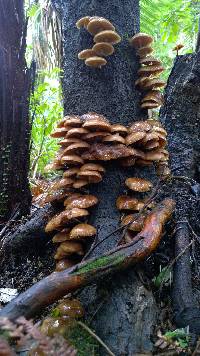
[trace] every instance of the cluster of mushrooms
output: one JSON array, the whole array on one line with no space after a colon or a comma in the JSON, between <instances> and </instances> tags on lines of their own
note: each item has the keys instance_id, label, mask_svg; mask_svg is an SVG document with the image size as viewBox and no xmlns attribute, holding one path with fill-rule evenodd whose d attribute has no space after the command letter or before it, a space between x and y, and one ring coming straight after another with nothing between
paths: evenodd
<instances>
[{"instance_id":1,"label":"cluster of mushrooms","mask_svg":"<svg viewBox=\"0 0 200 356\"><path fill-rule=\"evenodd\" d=\"M110 56L114 53L114 49L113 45L119 43L121 40L121 38L110 21L102 17L95 16L91 17L89 16L85 16L77 21L76 26L79 29L83 27L92 35L94 36L94 40L95 44L92 48L82 50L78 55L78 59L84 60L86 65L92 67L96 68L100 68L108 63L104 57Z\"/></svg>"},{"instance_id":2,"label":"cluster of mushrooms","mask_svg":"<svg viewBox=\"0 0 200 356\"><path fill-rule=\"evenodd\" d=\"M141 66L138 71L139 79L136 80L135 84L144 94L141 103L141 108L150 109L157 108L163 104L163 96L161 92L160 93L160 88L164 87L166 83L161 79L157 77L165 70L160 60L152 56L151 55L153 51L152 45L153 41L153 37L145 33L138 33L130 39L130 44L135 48L137 56L140 58L139 62Z\"/></svg>"},{"instance_id":3,"label":"cluster of mushrooms","mask_svg":"<svg viewBox=\"0 0 200 356\"><path fill-rule=\"evenodd\" d=\"M96 228L87 222L89 215L89 210L98 203L98 199L93 195L86 193L84 189L87 189L90 184L96 184L102 181L105 170L101 162L116 160L124 167L136 165L147 166L156 163L158 167L163 166L167 171L168 153L165 148L166 144L166 132L159 122L155 120L150 120L135 122L129 127L119 124L112 124L102 115L91 112L81 116L71 115L66 116L58 123L57 127L51 136L55 138L60 138L59 144L61 147L58 152L56 159L47 166L47 170L60 170L64 171L61 177L52 182L45 197L45 203L58 201L62 203L64 210L52 218L46 226L46 232L55 232L53 239L53 243L59 244L55 255L56 265L56 271L61 271L77 263L83 256L87 247L87 242L96 235Z\"/></svg>"}]
</instances>

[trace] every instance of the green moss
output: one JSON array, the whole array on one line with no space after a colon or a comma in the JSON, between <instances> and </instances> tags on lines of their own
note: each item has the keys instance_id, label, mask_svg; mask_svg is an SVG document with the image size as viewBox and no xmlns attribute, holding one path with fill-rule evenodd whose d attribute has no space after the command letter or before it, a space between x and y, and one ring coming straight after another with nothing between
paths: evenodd
<instances>
[{"instance_id":1,"label":"green moss","mask_svg":"<svg viewBox=\"0 0 200 356\"><path fill-rule=\"evenodd\" d=\"M85 330L79 325L77 324L67 335L67 341L75 347L78 352L77 351L77 356L99 356L99 345L95 339Z\"/></svg>"},{"instance_id":2,"label":"green moss","mask_svg":"<svg viewBox=\"0 0 200 356\"><path fill-rule=\"evenodd\" d=\"M87 265L86 265L82 267L76 272L73 274L80 274L88 272L92 270L97 269L101 267L104 267L108 265L116 265L123 261L124 259L124 257L122 256L115 257L111 256L103 256L105 257L101 257L91 262L88 262Z\"/></svg>"}]
</instances>

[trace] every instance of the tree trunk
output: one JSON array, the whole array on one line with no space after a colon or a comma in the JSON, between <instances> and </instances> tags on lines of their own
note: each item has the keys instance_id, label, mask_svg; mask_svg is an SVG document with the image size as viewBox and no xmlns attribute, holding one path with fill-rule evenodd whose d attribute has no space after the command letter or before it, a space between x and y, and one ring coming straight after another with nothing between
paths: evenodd
<instances>
[{"instance_id":1,"label":"tree trunk","mask_svg":"<svg viewBox=\"0 0 200 356\"><path fill-rule=\"evenodd\" d=\"M199 207L200 195L200 167L199 163L200 155L200 143L199 139L200 127L200 52L177 57L169 79L165 94L165 105L161 111L161 120L167 129L172 172L176 176L180 176L173 180L172 194L177 203L176 214L177 231L175 237L176 256L184 250L190 242L189 237L194 236L187 222L188 220L194 231L198 234L200 223L200 211ZM200 334L200 312L198 308L199 302L195 297L191 286L195 286L192 280L194 273L198 276L199 272L199 245L195 242L193 249L187 249L185 253L178 259L174 268L173 299L173 305L175 316L175 321L178 326L190 326L190 331L194 331Z\"/></svg>"},{"instance_id":2,"label":"tree trunk","mask_svg":"<svg viewBox=\"0 0 200 356\"><path fill-rule=\"evenodd\" d=\"M26 24L24 16L24 4L23 0L6 1L0 0L0 219L4 220L17 208L20 214L24 214L28 212L30 204L31 198L28 181L29 157L29 138L30 134L29 115L29 97L31 77L30 72L26 67L25 56L26 42L25 44L26 32Z\"/></svg>"},{"instance_id":3,"label":"tree trunk","mask_svg":"<svg viewBox=\"0 0 200 356\"><path fill-rule=\"evenodd\" d=\"M105 115L113 123L127 124L145 117L146 112L141 112L139 105L140 96L134 85L139 64L134 51L129 45L128 38L139 32L139 0L115 0L107 1L89 0L68 2L53 0L53 3L61 16L64 37L63 41L64 51L63 66L64 72L63 83L64 105L65 114L82 114L92 111ZM112 278L112 282L106 281L98 287L88 288L82 293L81 298L87 308L88 319L93 318L92 325L100 337L106 342L116 355L132 355L137 353L152 350L152 345L150 338L156 317L156 308L155 301L151 292L146 290L132 268L129 271ZM117 197L123 193L125 179L129 176L137 176L137 171L133 169L123 169L113 163L107 165L106 172L103 182L90 191L99 198L100 203L92 215L91 221L98 229L98 236L102 239L119 226L120 215L115 206ZM93 38L86 30L77 30L75 24L78 19L87 15L93 16L97 15L109 19L114 25L118 33L123 37L121 43L115 46L115 53L108 58L108 64L100 70L90 68L77 58L78 52L92 46ZM90 257L97 256L114 247L121 238L121 233L113 235L98 247ZM102 293L107 296L104 300L103 304L96 314L96 309L102 302Z\"/></svg>"}]
</instances>

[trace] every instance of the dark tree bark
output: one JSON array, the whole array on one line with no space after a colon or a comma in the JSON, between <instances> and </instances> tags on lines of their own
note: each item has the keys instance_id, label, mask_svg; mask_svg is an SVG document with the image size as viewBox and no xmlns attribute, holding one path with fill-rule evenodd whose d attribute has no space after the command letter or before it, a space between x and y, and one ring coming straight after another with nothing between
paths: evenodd
<instances>
[{"instance_id":1,"label":"dark tree bark","mask_svg":"<svg viewBox=\"0 0 200 356\"><path fill-rule=\"evenodd\" d=\"M170 75L165 93L165 105L161 111L161 120L164 124L168 132L169 152L170 152L172 173L180 178L173 180L173 195L177 203L176 213L177 231L175 234L175 250L176 256L184 250L188 245L190 241L190 236L194 238L190 228L186 221L188 221L196 233L199 234L200 218L200 167L199 163L200 153L200 139L199 141L200 130L200 52L192 54L177 57L172 71ZM175 321L178 326L190 326L190 330L200 333L200 321L199 300L196 299L194 293L194 284L192 279L193 273L198 277L199 271L199 246L195 242L195 249L187 249L185 253L177 260L174 270L173 297L173 305L175 316ZM193 264L190 263L193 259Z\"/></svg>"},{"instance_id":2,"label":"dark tree bark","mask_svg":"<svg viewBox=\"0 0 200 356\"><path fill-rule=\"evenodd\" d=\"M128 38L139 32L139 0L123 0L100 1L96 0L70 1L52 0L61 17L63 30L63 44L64 50L63 67L64 71L63 84L64 104L65 114L83 114L90 111L94 111L103 114L113 123L127 124L145 117L146 112L142 113L139 107L139 93L135 88L134 83L139 65L134 52L129 45ZM102 306L93 318L92 325L96 331L111 348L116 355L130 355L151 350L152 346L150 338L156 318L156 305L152 293L146 290L138 279L134 271L130 270L129 272L112 279L112 284L104 282L101 286L86 290L81 297L87 308L87 314L90 318L102 301L102 294L107 295ZM97 186L92 192L98 196L100 202L93 214L91 222L98 228L98 236L102 239L109 233L116 229L119 225L120 216L115 206L117 197L124 192L124 182L126 178L138 174L134 168L125 170L113 164L108 164L106 174L102 183ZM95 15L102 16L112 21L117 31L122 37L122 42L115 46L115 52L113 56L108 57L108 64L100 70L90 68L77 58L78 52L86 48L91 48L93 41L92 36L85 30L78 31L75 26L76 20L87 15L93 16ZM120 232L110 237L95 250L91 257L97 256L114 247L121 237ZM141 300L138 306L137 299Z\"/></svg>"},{"instance_id":3,"label":"dark tree bark","mask_svg":"<svg viewBox=\"0 0 200 356\"><path fill-rule=\"evenodd\" d=\"M25 41L27 24L24 17L24 4L23 0L6 1L0 0L0 219L5 219L11 214L14 209L18 208L20 214L28 213L31 199L28 181L29 157L29 142L30 130L28 108L29 110L29 97L31 77L30 72L26 67L25 56L25 51L26 45Z\"/></svg>"}]
</instances>

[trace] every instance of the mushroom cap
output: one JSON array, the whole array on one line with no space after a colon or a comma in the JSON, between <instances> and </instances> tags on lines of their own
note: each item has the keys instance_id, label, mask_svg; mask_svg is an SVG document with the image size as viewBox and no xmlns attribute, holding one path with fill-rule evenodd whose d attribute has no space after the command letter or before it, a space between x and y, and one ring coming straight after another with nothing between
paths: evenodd
<instances>
[{"instance_id":1,"label":"mushroom cap","mask_svg":"<svg viewBox=\"0 0 200 356\"><path fill-rule=\"evenodd\" d=\"M149 77L143 77L143 76L139 78L135 81L135 86L138 86L140 89L141 91L144 87L145 83L147 83L149 81Z\"/></svg>"},{"instance_id":2,"label":"mushroom cap","mask_svg":"<svg viewBox=\"0 0 200 356\"><path fill-rule=\"evenodd\" d=\"M74 219L83 217L89 215L88 211L84 209L74 208L70 210L65 210L59 214L55 215L48 223L46 226L45 230L46 232L50 232L55 230L60 229L60 227Z\"/></svg>"},{"instance_id":3,"label":"mushroom cap","mask_svg":"<svg viewBox=\"0 0 200 356\"><path fill-rule=\"evenodd\" d=\"M73 168L70 168L63 173L63 177L65 178L72 177L76 176L79 171L79 168L75 167L71 167Z\"/></svg>"},{"instance_id":4,"label":"mushroom cap","mask_svg":"<svg viewBox=\"0 0 200 356\"><path fill-rule=\"evenodd\" d=\"M78 189L79 189L89 184L90 183L86 180L82 179L76 179L76 180L73 185L73 188Z\"/></svg>"},{"instance_id":5,"label":"mushroom cap","mask_svg":"<svg viewBox=\"0 0 200 356\"><path fill-rule=\"evenodd\" d=\"M107 145L99 143L94 143L96 144L91 145L90 149L82 154L82 158L88 160L97 160L108 161L114 159L118 159L133 156L137 157L138 155L136 150L132 148L126 147L127 146L121 144L111 145Z\"/></svg>"},{"instance_id":6,"label":"mushroom cap","mask_svg":"<svg viewBox=\"0 0 200 356\"><path fill-rule=\"evenodd\" d=\"M121 41L121 37L114 31L110 30L105 30L100 32L95 35L94 40L95 43L104 42L110 43L112 44L116 44L120 42Z\"/></svg>"},{"instance_id":7,"label":"mushroom cap","mask_svg":"<svg viewBox=\"0 0 200 356\"><path fill-rule=\"evenodd\" d=\"M100 173L97 171L93 171L85 170L83 171L79 171L79 174L78 172L77 177L81 179L86 180L90 183L100 183L98 182L102 181L102 177Z\"/></svg>"},{"instance_id":8,"label":"mushroom cap","mask_svg":"<svg viewBox=\"0 0 200 356\"><path fill-rule=\"evenodd\" d=\"M141 58L145 57L149 54L153 53L154 50L153 49L151 46L151 45L147 46L146 46L138 48L136 54Z\"/></svg>"},{"instance_id":9,"label":"mushroom cap","mask_svg":"<svg viewBox=\"0 0 200 356\"><path fill-rule=\"evenodd\" d=\"M105 168L99 164L91 163L87 163L83 165L80 169L80 171L94 171L105 172Z\"/></svg>"},{"instance_id":10,"label":"mushroom cap","mask_svg":"<svg viewBox=\"0 0 200 356\"><path fill-rule=\"evenodd\" d=\"M144 147L145 150L150 150L160 147L159 142L160 141L155 140L151 140L147 142Z\"/></svg>"},{"instance_id":11,"label":"mushroom cap","mask_svg":"<svg viewBox=\"0 0 200 356\"><path fill-rule=\"evenodd\" d=\"M129 128L129 133L141 131L147 132L151 130L152 129L152 125L146 120L147 121L137 121L132 124Z\"/></svg>"},{"instance_id":12,"label":"mushroom cap","mask_svg":"<svg viewBox=\"0 0 200 356\"><path fill-rule=\"evenodd\" d=\"M148 56L144 58L141 58L139 62L139 63L145 65L161 65L162 63L160 60L152 56Z\"/></svg>"},{"instance_id":13,"label":"mushroom cap","mask_svg":"<svg viewBox=\"0 0 200 356\"><path fill-rule=\"evenodd\" d=\"M73 196L69 196L64 202L64 206L68 209L75 208L82 208L86 209L95 205L98 203L98 199L93 195L81 195L77 196L71 195Z\"/></svg>"},{"instance_id":14,"label":"mushroom cap","mask_svg":"<svg viewBox=\"0 0 200 356\"><path fill-rule=\"evenodd\" d=\"M142 131L137 131L139 132L133 132L128 135L125 140L126 144L127 145L131 145L141 140L146 136L146 132Z\"/></svg>"},{"instance_id":15,"label":"mushroom cap","mask_svg":"<svg viewBox=\"0 0 200 356\"><path fill-rule=\"evenodd\" d=\"M88 66L96 68L101 68L103 66L107 64L107 62L105 58L98 56L94 56L90 57L85 60L85 64Z\"/></svg>"},{"instance_id":16,"label":"mushroom cap","mask_svg":"<svg viewBox=\"0 0 200 356\"><path fill-rule=\"evenodd\" d=\"M82 244L78 242L74 241L66 241L62 243L61 243L59 247L57 248L56 255L53 257L57 260L63 259L64 257L73 255L74 254L78 254L76 255L82 256L84 253Z\"/></svg>"},{"instance_id":17,"label":"mushroom cap","mask_svg":"<svg viewBox=\"0 0 200 356\"><path fill-rule=\"evenodd\" d=\"M142 67L138 70L138 74L139 76L143 76L145 77L153 75L154 77L158 75L164 71L164 67L162 66L156 65L152 65L150 66L146 66Z\"/></svg>"},{"instance_id":18,"label":"mushroom cap","mask_svg":"<svg viewBox=\"0 0 200 356\"><path fill-rule=\"evenodd\" d=\"M151 45L153 42L153 37L145 33L137 33L137 34L133 36L130 40L131 45L135 48L137 49L143 47Z\"/></svg>"},{"instance_id":19,"label":"mushroom cap","mask_svg":"<svg viewBox=\"0 0 200 356\"><path fill-rule=\"evenodd\" d=\"M111 130L111 125L107 122L103 120L93 119L84 122L83 127L84 128L91 131L105 131L110 132Z\"/></svg>"},{"instance_id":20,"label":"mushroom cap","mask_svg":"<svg viewBox=\"0 0 200 356\"><path fill-rule=\"evenodd\" d=\"M60 127L62 128L56 128L55 131L50 134L51 137L56 138L65 137L66 133L67 133L67 129L64 127Z\"/></svg>"},{"instance_id":21,"label":"mushroom cap","mask_svg":"<svg viewBox=\"0 0 200 356\"><path fill-rule=\"evenodd\" d=\"M149 92L144 96L144 97L141 102L144 103L142 102L149 101L154 101L158 103L162 103L163 101L163 96L161 92L157 90L153 90Z\"/></svg>"},{"instance_id":22,"label":"mushroom cap","mask_svg":"<svg viewBox=\"0 0 200 356\"><path fill-rule=\"evenodd\" d=\"M117 133L118 134L113 134L113 135L111 134L107 135L102 141L102 142L115 143L113 144L118 143L125 144L125 139Z\"/></svg>"},{"instance_id":23,"label":"mushroom cap","mask_svg":"<svg viewBox=\"0 0 200 356\"><path fill-rule=\"evenodd\" d=\"M158 136L157 133L153 132L150 132L149 134L148 132L142 140L142 143L145 144L150 141L155 140L159 141L158 140Z\"/></svg>"},{"instance_id":24,"label":"mushroom cap","mask_svg":"<svg viewBox=\"0 0 200 356\"><path fill-rule=\"evenodd\" d=\"M121 222L123 226L129 224L128 229L129 230L137 232L141 231L144 225L145 217L146 219L146 214L142 214L139 216L136 215L138 214L132 214L125 216L122 220L122 222Z\"/></svg>"},{"instance_id":25,"label":"mushroom cap","mask_svg":"<svg viewBox=\"0 0 200 356\"><path fill-rule=\"evenodd\" d=\"M76 143L71 144L71 145L64 149L63 155L79 154L90 147L91 146L87 143L83 141L82 142Z\"/></svg>"},{"instance_id":26,"label":"mushroom cap","mask_svg":"<svg viewBox=\"0 0 200 356\"><path fill-rule=\"evenodd\" d=\"M79 138L83 135L89 132L87 131L89 130L87 130L82 127L80 128L73 128L68 131L66 135L66 138Z\"/></svg>"},{"instance_id":27,"label":"mushroom cap","mask_svg":"<svg viewBox=\"0 0 200 356\"><path fill-rule=\"evenodd\" d=\"M141 192L146 192L150 190L153 186L153 185L150 181L146 180L147 179L132 177L134 178L130 178L126 179L125 183L128 188L134 191Z\"/></svg>"},{"instance_id":28,"label":"mushroom cap","mask_svg":"<svg viewBox=\"0 0 200 356\"><path fill-rule=\"evenodd\" d=\"M64 301L57 306L57 308L60 312L62 316L64 316L71 317L75 319L77 318L81 318L85 315L84 310L79 300L75 299L71 300L69 299L65 299Z\"/></svg>"},{"instance_id":29,"label":"mushroom cap","mask_svg":"<svg viewBox=\"0 0 200 356\"><path fill-rule=\"evenodd\" d=\"M105 42L98 42L100 43L96 43L93 47L92 50L97 54L95 55L102 56L108 56L113 54L114 52L114 46L113 48L112 44Z\"/></svg>"},{"instance_id":30,"label":"mushroom cap","mask_svg":"<svg viewBox=\"0 0 200 356\"><path fill-rule=\"evenodd\" d=\"M145 159L148 161L166 161L168 160L168 156L163 152L159 149L155 149L145 153Z\"/></svg>"},{"instance_id":31,"label":"mushroom cap","mask_svg":"<svg viewBox=\"0 0 200 356\"><path fill-rule=\"evenodd\" d=\"M85 142L78 138L66 138L57 143L59 144L59 145L67 147L74 143L80 143Z\"/></svg>"},{"instance_id":32,"label":"mushroom cap","mask_svg":"<svg viewBox=\"0 0 200 356\"><path fill-rule=\"evenodd\" d=\"M66 258L64 259L59 260L56 264L56 268L55 270L56 272L60 272L73 266L76 264L73 260L67 259Z\"/></svg>"},{"instance_id":33,"label":"mushroom cap","mask_svg":"<svg viewBox=\"0 0 200 356\"><path fill-rule=\"evenodd\" d=\"M87 26L87 29L90 34L95 35L100 32L104 31L105 30L110 30L115 31L115 28L110 21L104 18L100 17L95 17L97 18L91 18Z\"/></svg>"},{"instance_id":34,"label":"mushroom cap","mask_svg":"<svg viewBox=\"0 0 200 356\"><path fill-rule=\"evenodd\" d=\"M117 198L116 205L118 210L133 210L138 211L138 204L140 203L138 199L126 195L122 195ZM144 204L143 205L144 207ZM140 208L141 210L141 207Z\"/></svg>"},{"instance_id":35,"label":"mushroom cap","mask_svg":"<svg viewBox=\"0 0 200 356\"><path fill-rule=\"evenodd\" d=\"M80 127L82 124L80 117L77 115L66 115L63 120L65 120L64 126L68 128L71 127L71 128L76 127Z\"/></svg>"},{"instance_id":36,"label":"mushroom cap","mask_svg":"<svg viewBox=\"0 0 200 356\"><path fill-rule=\"evenodd\" d=\"M63 242L69 240L69 236L70 228L66 228L68 229L63 229L63 230L59 232L55 235L54 236L52 240L53 243L58 243Z\"/></svg>"},{"instance_id":37,"label":"mushroom cap","mask_svg":"<svg viewBox=\"0 0 200 356\"><path fill-rule=\"evenodd\" d=\"M113 124L111 127L111 133L115 134L117 133L121 135L122 136L126 136L127 132L128 134L128 129L124 126L120 124Z\"/></svg>"},{"instance_id":38,"label":"mushroom cap","mask_svg":"<svg viewBox=\"0 0 200 356\"><path fill-rule=\"evenodd\" d=\"M96 228L91 225L82 223L84 224L79 224L74 227L71 231L70 234L70 238L73 239L80 239L88 237L92 237L92 236L96 235Z\"/></svg>"},{"instance_id":39,"label":"mushroom cap","mask_svg":"<svg viewBox=\"0 0 200 356\"><path fill-rule=\"evenodd\" d=\"M109 122L106 118L106 117L102 115L95 112L89 112L87 113L82 115L81 118L83 122L85 122L91 120L96 120L103 121L107 123L109 123Z\"/></svg>"},{"instance_id":40,"label":"mushroom cap","mask_svg":"<svg viewBox=\"0 0 200 356\"><path fill-rule=\"evenodd\" d=\"M74 182L74 180L70 178L62 178L57 181L52 183L52 185L50 187L51 190L59 190L57 189L72 187L72 186Z\"/></svg>"},{"instance_id":41,"label":"mushroom cap","mask_svg":"<svg viewBox=\"0 0 200 356\"><path fill-rule=\"evenodd\" d=\"M96 132L91 132L85 135L83 135L83 139L88 142L92 143L95 142L102 142L102 139L108 135L108 132L104 131L94 131Z\"/></svg>"},{"instance_id":42,"label":"mushroom cap","mask_svg":"<svg viewBox=\"0 0 200 356\"><path fill-rule=\"evenodd\" d=\"M182 44L178 44L171 50L176 51L177 51L183 48L185 46Z\"/></svg>"},{"instance_id":43,"label":"mushroom cap","mask_svg":"<svg viewBox=\"0 0 200 356\"><path fill-rule=\"evenodd\" d=\"M144 90L151 90L155 88L160 88L165 86L166 84L166 82L161 79L157 78L147 78L148 80L144 82L143 87Z\"/></svg>"},{"instance_id":44,"label":"mushroom cap","mask_svg":"<svg viewBox=\"0 0 200 356\"><path fill-rule=\"evenodd\" d=\"M136 165L143 167L146 166L151 166L152 164L152 162L150 161L148 161L144 159L137 159L136 161Z\"/></svg>"},{"instance_id":45,"label":"mushroom cap","mask_svg":"<svg viewBox=\"0 0 200 356\"><path fill-rule=\"evenodd\" d=\"M80 157L77 155L66 155L61 158L61 163L65 165L82 165L84 162L84 160Z\"/></svg>"},{"instance_id":46,"label":"mushroom cap","mask_svg":"<svg viewBox=\"0 0 200 356\"><path fill-rule=\"evenodd\" d=\"M78 53L78 58L81 60L85 60L91 57L97 56L96 55L97 53L92 49L86 49L82 50L82 51Z\"/></svg>"},{"instance_id":47,"label":"mushroom cap","mask_svg":"<svg viewBox=\"0 0 200 356\"><path fill-rule=\"evenodd\" d=\"M81 18L76 22L76 26L79 30L82 26L83 27L87 28L87 26L89 22L91 17L90 16L86 16Z\"/></svg>"},{"instance_id":48,"label":"mushroom cap","mask_svg":"<svg viewBox=\"0 0 200 356\"><path fill-rule=\"evenodd\" d=\"M48 193L45 198L44 201L46 203L52 203L57 201L61 201L62 200L71 193L71 188L69 192L67 189L59 189L61 190L52 191L48 192Z\"/></svg>"},{"instance_id":49,"label":"mushroom cap","mask_svg":"<svg viewBox=\"0 0 200 356\"><path fill-rule=\"evenodd\" d=\"M150 109L157 108L162 104L158 103L157 103L153 101L145 101L145 102L141 104L141 108L146 109Z\"/></svg>"}]
</instances>

